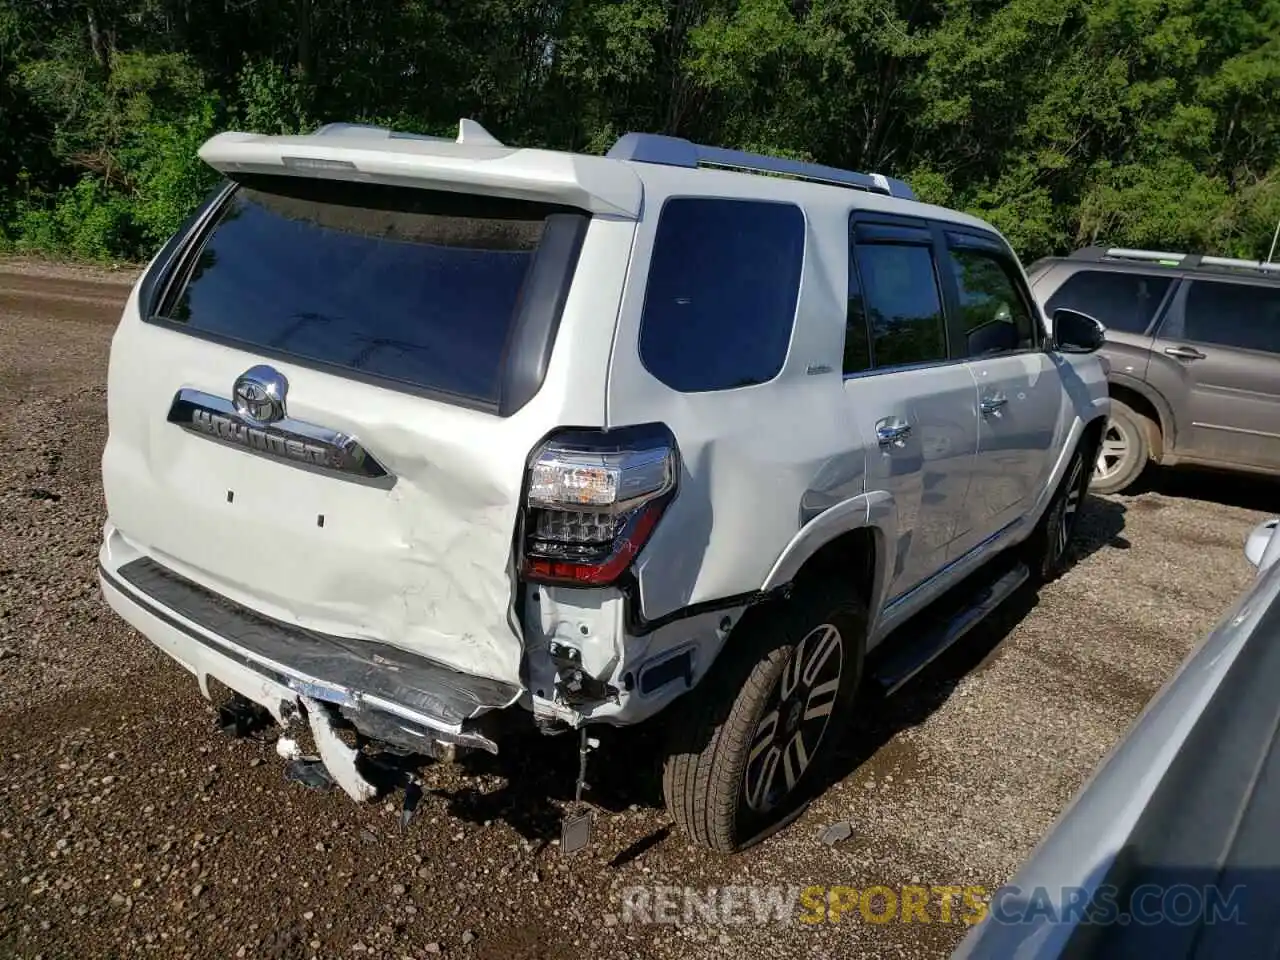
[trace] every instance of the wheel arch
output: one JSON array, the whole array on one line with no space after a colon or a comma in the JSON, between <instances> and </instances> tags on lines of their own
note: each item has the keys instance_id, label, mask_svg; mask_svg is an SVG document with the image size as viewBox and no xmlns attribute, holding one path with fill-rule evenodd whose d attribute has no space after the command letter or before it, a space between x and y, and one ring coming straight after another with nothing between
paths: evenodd
<instances>
[{"instance_id":1,"label":"wheel arch","mask_svg":"<svg viewBox=\"0 0 1280 960\"><path fill-rule=\"evenodd\" d=\"M1045 500L1037 515L1042 515L1052 499L1052 493L1057 490L1065 475L1076 452L1081 451L1085 453L1086 465L1092 470L1092 461L1096 456L1104 435L1105 428L1109 418L1107 412L1090 417L1082 422L1078 435L1073 443L1068 443L1065 448L1053 481L1049 486Z\"/></svg>"},{"instance_id":2,"label":"wheel arch","mask_svg":"<svg viewBox=\"0 0 1280 960\"><path fill-rule=\"evenodd\" d=\"M782 551L762 586L762 592L772 592L811 578L830 575L842 576L848 571L850 586L866 607L869 617L874 621L887 581L886 575L892 561L893 526L896 512L891 495L881 490L852 498L829 508L802 527Z\"/></svg>"},{"instance_id":3,"label":"wheel arch","mask_svg":"<svg viewBox=\"0 0 1280 960\"><path fill-rule=\"evenodd\" d=\"M1108 420L1108 416L1104 414L1092 418L1085 422L1081 432L1080 445L1089 444L1093 445L1095 454L1097 446L1101 441L1106 424Z\"/></svg>"},{"instance_id":4,"label":"wheel arch","mask_svg":"<svg viewBox=\"0 0 1280 960\"><path fill-rule=\"evenodd\" d=\"M1148 431L1148 440L1150 459L1158 463L1164 459L1166 443L1172 451L1176 440L1176 426L1171 408L1161 395L1145 382L1122 374L1112 374L1108 381L1108 395L1130 407L1147 418L1157 429Z\"/></svg>"}]
</instances>

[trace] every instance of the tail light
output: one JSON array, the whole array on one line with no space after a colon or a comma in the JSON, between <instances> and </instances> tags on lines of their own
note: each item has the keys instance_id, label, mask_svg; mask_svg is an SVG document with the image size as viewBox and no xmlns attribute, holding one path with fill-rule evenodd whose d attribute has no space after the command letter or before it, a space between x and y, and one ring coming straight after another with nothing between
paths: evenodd
<instances>
[{"instance_id":1,"label":"tail light","mask_svg":"<svg viewBox=\"0 0 1280 960\"><path fill-rule=\"evenodd\" d=\"M523 567L524 576L531 581L589 586L610 585L628 568L649 538L675 491L678 474L678 457L672 433L661 425L644 425L609 431L574 431L557 435L538 449L529 467Z\"/></svg>"}]
</instances>

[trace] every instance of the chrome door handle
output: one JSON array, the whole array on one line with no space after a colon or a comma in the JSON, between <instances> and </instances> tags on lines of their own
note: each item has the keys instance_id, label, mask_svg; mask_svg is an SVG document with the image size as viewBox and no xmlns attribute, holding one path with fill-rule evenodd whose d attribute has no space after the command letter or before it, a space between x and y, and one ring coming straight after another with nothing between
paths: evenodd
<instances>
[{"instance_id":1,"label":"chrome door handle","mask_svg":"<svg viewBox=\"0 0 1280 960\"><path fill-rule=\"evenodd\" d=\"M980 410L983 415L987 415L995 413L1005 406L1008 401L1007 397L1002 394L994 394L980 399Z\"/></svg>"},{"instance_id":2,"label":"chrome door handle","mask_svg":"<svg viewBox=\"0 0 1280 960\"><path fill-rule=\"evenodd\" d=\"M901 445L911 433L911 425L906 421L893 417L888 417L876 422L876 432L879 446Z\"/></svg>"},{"instance_id":3,"label":"chrome door handle","mask_svg":"<svg viewBox=\"0 0 1280 960\"><path fill-rule=\"evenodd\" d=\"M1193 360L1204 359L1206 355L1200 351L1194 348L1185 346L1173 346L1164 349L1164 353L1175 358L1183 360Z\"/></svg>"}]
</instances>

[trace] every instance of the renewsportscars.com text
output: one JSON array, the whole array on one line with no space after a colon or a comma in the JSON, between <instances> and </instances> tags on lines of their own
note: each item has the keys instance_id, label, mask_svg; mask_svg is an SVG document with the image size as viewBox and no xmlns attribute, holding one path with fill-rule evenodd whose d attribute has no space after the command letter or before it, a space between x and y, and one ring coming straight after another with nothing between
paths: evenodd
<instances>
[{"instance_id":1,"label":"renewsportscars.com text","mask_svg":"<svg viewBox=\"0 0 1280 960\"><path fill-rule=\"evenodd\" d=\"M743 885L703 888L658 885L623 887L619 892L619 910L608 919L624 924L731 925L751 924L906 923L976 924L990 916L992 922L1004 924L1042 923L1141 924L1241 923L1242 886L1225 890L1212 886L1147 884L1124 893L1117 887L1104 886L1091 890L1079 887L1021 889L1010 885L991 890L983 886L940 884L936 885L802 886Z\"/></svg>"}]
</instances>

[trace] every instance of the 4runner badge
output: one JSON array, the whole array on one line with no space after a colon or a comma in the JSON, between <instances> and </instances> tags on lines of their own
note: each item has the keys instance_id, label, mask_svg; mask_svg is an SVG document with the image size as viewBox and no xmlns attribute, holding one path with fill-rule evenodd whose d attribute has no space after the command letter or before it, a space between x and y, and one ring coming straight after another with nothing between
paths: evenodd
<instances>
[{"instance_id":1,"label":"4runner badge","mask_svg":"<svg viewBox=\"0 0 1280 960\"><path fill-rule=\"evenodd\" d=\"M328 470L353 478L395 480L354 436L317 424L296 420L288 416L285 405L288 383L284 376L270 366L257 365L235 379L230 400L188 388L180 389L173 398L166 420L193 433L240 447L264 456Z\"/></svg>"},{"instance_id":2,"label":"4runner badge","mask_svg":"<svg viewBox=\"0 0 1280 960\"><path fill-rule=\"evenodd\" d=\"M242 417L260 423L270 423L285 418L285 398L288 388L287 379L272 367L265 365L258 365L251 368L235 380L232 393L235 409Z\"/></svg>"}]
</instances>

